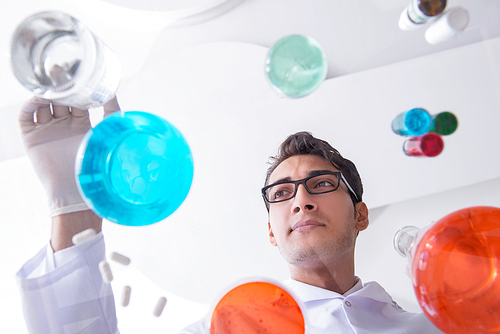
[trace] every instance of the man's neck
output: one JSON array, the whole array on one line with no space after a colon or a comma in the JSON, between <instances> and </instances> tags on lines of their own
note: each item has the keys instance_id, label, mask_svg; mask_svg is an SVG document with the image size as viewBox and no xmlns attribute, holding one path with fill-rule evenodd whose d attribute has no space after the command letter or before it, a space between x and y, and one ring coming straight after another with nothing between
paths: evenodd
<instances>
[{"instance_id":1,"label":"man's neck","mask_svg":"<svg viewBox=\"0 0 500 334\"><path fill-rule=\"evenodd\" d=\"M319 266L306 268L289 264L291 278L297 281L332 291L343 294L353 287L355 285L354 264L351 265L343 266L329 266L321 265Z\"/></svg>"}]
</instances>

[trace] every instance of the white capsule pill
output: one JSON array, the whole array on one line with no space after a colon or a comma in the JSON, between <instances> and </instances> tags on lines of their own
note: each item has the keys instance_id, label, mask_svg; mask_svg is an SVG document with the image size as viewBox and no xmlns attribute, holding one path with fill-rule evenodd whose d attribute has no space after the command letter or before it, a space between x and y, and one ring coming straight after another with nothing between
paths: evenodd
<instances>
[{"instance_id":1,"label":"white capsule pill","mask_svg":"<svg viewBox=\"0 0 500 334\"><path fill-rule=\"evenodd\" d=\"M121 305L125 307L128 306L130 300L131 290L130 286L125 286L122 291Z\"/></svg>"},{"instance_id":2,"label":"white capsule pill","mask_svg":"<svg viewBox=\"0 0 500 334\"><path fill-rule=\"evenodd\" d=\"M105 283L110 283L113 279L113 277L109 264L104 260L99 263L99 268L102 278Z\"/></svg>"},{"instance_id":3,"label":"white capsule pill","mask_svg":"<svg viewBox=\"0 0 500 334\"><path fill-rule=\"evenodd\" d=\"M161 297L158 301L153 313L155 317L159 317L162 313L167 301L168 300L164 297Z\"/></svg>"},{"instance_id":4,"label":"white capsule pill","mask_svg":"<svg viewBox=\"0 0 500 334\"><path fill-rule=\"evenodd\" d=\"M114 252L112 252L110 256L112 260L126 266L126 265L130 264L130 259L127 257L121 254Z\"/></svg>"},{"instance_id":5,"label":"white capsule pill","mask_svg":"<svg viewBox=\"0 0 500 334\"><path fill-rule=\"evenodd\" d=\"M90 228L76 234L72 237L72 241L74 245L77 245L87 241L91 238L96 235L96 233L95 229L91 228Z\"/></svg>"}]
</instances>

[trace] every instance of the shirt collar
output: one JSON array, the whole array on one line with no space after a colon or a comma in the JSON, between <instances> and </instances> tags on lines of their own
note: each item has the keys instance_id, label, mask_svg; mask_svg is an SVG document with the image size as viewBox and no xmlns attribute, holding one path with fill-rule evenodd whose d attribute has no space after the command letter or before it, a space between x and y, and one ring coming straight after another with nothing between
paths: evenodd
<instances>
[{"instance_id":1,"label":"shirt collar","mask_svg":"<svg viewBox=\"0 0 500 334\"><path fill-rule=\"evenodd\" d=\"M363 284L360 278L356 276L354 286L343 294L336 293L336 292L325 289L304 283L295 280L290 278L283 282L284 286L289 289L292 294L296 297L303 302L325 299L343 299L347 296L356 292L363 288Z\"/></svg>"}]
</instances>

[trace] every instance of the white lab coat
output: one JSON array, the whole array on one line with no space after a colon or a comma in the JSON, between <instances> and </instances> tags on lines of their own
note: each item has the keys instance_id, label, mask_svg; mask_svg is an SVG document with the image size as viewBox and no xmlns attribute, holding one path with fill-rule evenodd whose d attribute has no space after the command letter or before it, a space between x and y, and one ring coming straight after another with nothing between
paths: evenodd
<instances>
[{"instance_id":1,"label":"white lab coat","mask_svg":"<svg viewBox=\"0 0 500 334\"><path fill-rule=\"evenodd\" d=\"M423 313L410 313L403 310L377 282L369 282L364 284L358 277L355 286L343 295L327 290L306 284L290 279L283 284L297 299L301 301L306 310L305 312L307 333L312 334L366 334L370 333L391 334L426 334L443 333L427 319ZM205 318L184 329L181 334L210 334Z\"/></svg>"},{"instance_id":2,"label":"white lab coat","mask_svg":"<svg viewBox=\"0 0 500 334\"><path fill-rule=\"evenodd\" d=\"M54 253L50 245L46 246L20 269L17 274L17 282L21 292L24 315L29 333L34 334L112 334L118 333L114 300L111 285L103 282L98 266L99 262L105 259L105 248L102 234L100 233L91 240L85 243Z\"/></svg>"},{"instance_id":3,"label":"white lab coat","mask_svg":"<svg viewBox=\"0 0 500 334\"><path fill-rule=\"evenodd\" d=\"M26 263L16 275L22 293L24 315L30 334L119 334L111 285L103 283L98 267L99 262L105 258L104 241L101 232L91 240L86 243L54 253L49 245L43 249L33 258ZM305 308L306 323L309 334L338 333L360 334L371 333L395 334L406 333L422 334L442 333L421 313L417 314L404 311L377 282L363 284L358 277L355 286L343 295L289 279L283 285L297 298L301 301ZM182 334L210 334L209 328L204 318L180 332Z\"/></svg>"}]
</instances>

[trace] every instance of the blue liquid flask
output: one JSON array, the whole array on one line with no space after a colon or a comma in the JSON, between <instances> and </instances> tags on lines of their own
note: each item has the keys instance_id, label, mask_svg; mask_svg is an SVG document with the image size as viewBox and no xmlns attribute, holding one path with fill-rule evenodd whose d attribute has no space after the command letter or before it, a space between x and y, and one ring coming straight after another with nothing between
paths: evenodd
<instances>
[{"instance_id":1,"label":"blue liquid flask","mask_svg":"<svg viewBox=\"0 0 500 334\"><path fill-rule=\"evenodd\" d=\"M395 133L399 135L406 136L419 136L429 132L431 125L431 117L429 113L424 109L420 108L415 108L405 112L401 113L393 120L392 124L392 128Z\"/></svg>"},{"instance_id":2,"label":"blue liquid flask","mask_svg":"<svg viewBox=\"0 0 500 334\"><path fill-rule=\"evenodd\" d=\"M183 135L171 124L165 120L149 113L132 111L134 112L117 112L106 118L84 136L79 149L75 166L76 179L83 199L96 214L112 222L129 226L140 226L153 224L166 218L180 206L189 192L193 176L193 161L190 149Z\"/></svg>"},{"instance_id":3,"label":"blue liquid flask","mask_svg":"<svg viewBox=\"0 0 500 334\"><path fill-rule=\"evenodd\" d=\"M265 64L265 73L272 87L277 91L278 95L294 98L299 98L310 94L317 89L327 76L327 63L326 56L319 43L310 37L298 35L292 35L283 38L276 42L268 52Z\"/></svg>"}]
</instances>

